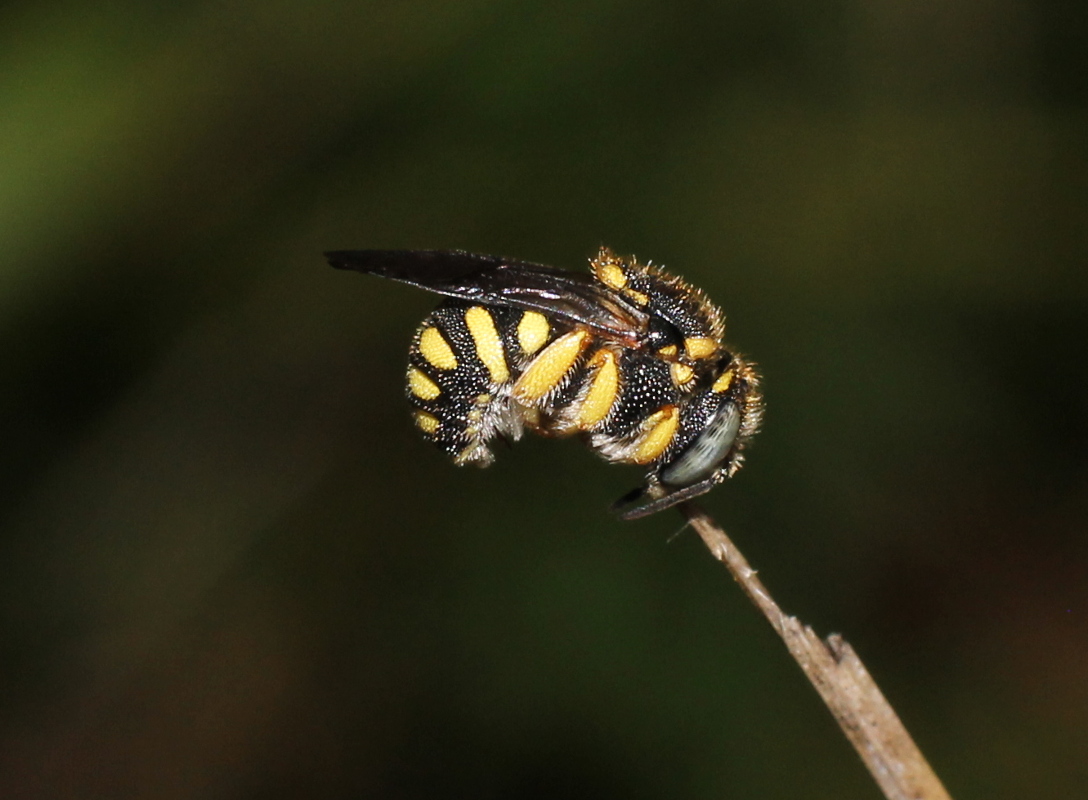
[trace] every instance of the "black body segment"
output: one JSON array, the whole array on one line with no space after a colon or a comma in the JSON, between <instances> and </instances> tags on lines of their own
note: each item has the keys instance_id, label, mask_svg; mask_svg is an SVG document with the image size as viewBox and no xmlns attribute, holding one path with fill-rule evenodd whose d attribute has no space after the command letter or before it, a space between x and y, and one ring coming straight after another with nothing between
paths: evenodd
<instances>
[{"instance_id":1,"label":"black body segment","mask_svg":"<svg viewBox=\"0 0 1088 800\"><path fill-rule=\"evenodd\" d=\"M489 445L497 436L515 442L526 428L550 436L580 434L590 448L609 461L646 466L646 485L619 502L624 505L646 498L644 503L628 510L618 509L624 518L637 518L706 492L741 467L743 446L758 429L763 409L754 367L724 347L724 316L700 291L661 269L618 257L603 247L586 275L530 263L453 251L339 251L326 254L332 266L379 275L447 296L421 324L410 347L406 392L420 433L460 464L490 465L494 458Z\"/></svg>"}]
</instances>

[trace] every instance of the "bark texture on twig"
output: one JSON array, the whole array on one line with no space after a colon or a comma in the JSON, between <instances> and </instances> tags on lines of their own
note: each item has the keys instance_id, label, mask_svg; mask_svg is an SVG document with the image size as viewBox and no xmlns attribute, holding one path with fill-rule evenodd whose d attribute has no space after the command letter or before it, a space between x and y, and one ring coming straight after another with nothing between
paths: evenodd
<instances>
[{"instance_id":1,"label":"bark texture on twig","mask_svg":"<svg viewBox=\"0 0 1088 800\"><path fill-rule=\"evenodd\" d=\"M779 634L789 651L820 695L887 798L891 800L952 800L894 711L850 645L837 634L821 640L810 627L783 613L741 553L721 528L703 511L689 502L681 505L680 509L715 557L725 564L737 581Z\"/></svg>"}]
</instances>

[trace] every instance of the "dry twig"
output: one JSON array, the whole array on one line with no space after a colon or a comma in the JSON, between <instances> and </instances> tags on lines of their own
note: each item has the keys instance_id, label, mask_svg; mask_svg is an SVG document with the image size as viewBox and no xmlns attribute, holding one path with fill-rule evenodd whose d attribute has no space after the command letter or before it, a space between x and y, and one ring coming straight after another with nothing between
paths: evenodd
<instances>
[{"instance_id":1,"label":"dry twig","mask_svg":"<svg viewBox=\"0 0 1088 800\"><path fill-rule=\"evenodd\" d=\"M888 800L952 800L852 647L838 635L832 635L825 641L794 617L785 615L770 595L744 557L720 527L702 510L689 502L678 506L714 556L723 563L782 638L789 651L824 701Z\"/></svg>"}]
</instances>

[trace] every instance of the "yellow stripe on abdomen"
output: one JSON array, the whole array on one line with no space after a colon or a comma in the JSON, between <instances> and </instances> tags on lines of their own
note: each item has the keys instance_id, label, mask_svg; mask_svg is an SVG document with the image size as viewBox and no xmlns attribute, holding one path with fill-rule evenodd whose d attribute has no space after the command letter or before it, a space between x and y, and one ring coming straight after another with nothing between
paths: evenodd
<instances>
[{"instance_id":1,"label":"yellow stripe on abdomen","mask_svg":"<svg viewBox=\"0 0 1088 800\"><path fill-rule=\"evenodd\" d=\"M428 326L423 329L419 338L418 346L420 354L431 364L437 368L445 370L457 369L458 363L457 359L451 347L438 329L434 327Z\"/></svg>"},{"instance_id":2,"label":"yellow stripe on abdomen","mask_svg":"<svg viewBox=\"0 0 1088 800\"><path fill-rule=\"evenodd\" d=\"M546 317L540 313L532 310L524 312L517 328L518 342L524 354L528 356L535 354L546 342L550 332L550 326Z\"/></svg>"},{"instance_id":3,"label":"yellow stripe on abdomen","mask_svg":"<svg viewBox=\"0 0 1088 800\"><path fill-rule=\"evenodd\" d=\"M433 400L440 396L441 392L440 388L433 380L420 370L414 367L410 367L407 376L409 389L412 394L417 397L424 400Z\"/></svg>"},{"instance_id":4,"label":"yellow stripe on abdomen","mask_svg":"<svg viewBox=\"0 0 1088 800\"><path fill-rule=\"evenodd\" d=\"M505 383L509 377L502 341L497 331L492 315L487 309L480 306L473 306L465 312L464 317L466 325L473 339L477 355L488 371L494 383Z\"/></svg>"},{"instance_id":5,"label":"yellow stripe on abdomen","mask_svg":"<svg viewBox=\"0 0 1088 800\"><path fill-rule=\"evenodd\" d=\"M423 411L415 411L414 416L415 422L418 428L426 435L433 436L437 431L440 425L438 418L433 415Z\"/></svg>"}]
</instances>

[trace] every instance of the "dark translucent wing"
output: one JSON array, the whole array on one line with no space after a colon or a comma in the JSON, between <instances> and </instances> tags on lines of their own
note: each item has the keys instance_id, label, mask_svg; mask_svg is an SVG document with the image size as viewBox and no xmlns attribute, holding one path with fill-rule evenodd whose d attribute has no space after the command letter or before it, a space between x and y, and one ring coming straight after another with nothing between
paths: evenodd
<instances>
[{"instance_id":1,"label":"dark translucent wing","mask_svg":"<svg viewBox=\"0 0 1088 800\"><path fill-rule=\"evenodd\" d=\"M485 305L500 305L540 311L545 314L585 325L605 337L635 347L649 324L646 314L622 297L612 292L589 276L541 265L458 251L402 251L361 250L328 252L324 255L335 268L360 271L410 284L435 293L475 301Z\"/></svg>"}]
</instances>

